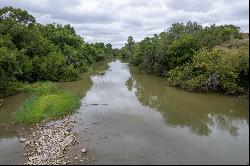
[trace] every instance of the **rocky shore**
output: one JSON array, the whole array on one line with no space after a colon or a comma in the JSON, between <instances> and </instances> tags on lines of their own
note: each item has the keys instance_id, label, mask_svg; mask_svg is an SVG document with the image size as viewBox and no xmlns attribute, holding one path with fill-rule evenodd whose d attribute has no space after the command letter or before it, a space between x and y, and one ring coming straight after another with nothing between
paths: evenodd
<instances>
[{"instance_id":1,"label":"rocky shore","mask_svg":"<svg viewBox=\"0 0 250 166\"><path fill-rule=\"evenodd\" d=\"M27 156L27 161L24 165L65 165L71 163L68 158L65 154L68 147L72 145L79 144L76 140L77 133L72 130L75 125L78 122L69 118L65 118L65 119L60 121L54 122L43 123L38 125L34 128L32 130L28 136L24 137L20 137L19 140L25 144L26 153L23 155ZM82 155L86 155L87 152L87 148L82 148L79 154Z\"/></svg>"}]
</instances>

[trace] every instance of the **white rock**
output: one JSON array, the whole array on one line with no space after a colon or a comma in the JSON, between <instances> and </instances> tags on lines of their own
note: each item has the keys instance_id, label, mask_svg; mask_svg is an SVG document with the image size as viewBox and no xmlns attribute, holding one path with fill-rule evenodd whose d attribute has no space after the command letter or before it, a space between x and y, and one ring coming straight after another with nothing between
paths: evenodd
<instances>
[{"instance_id":1,"label":"white rock","mask_svg":"<svg viewBox=\"0 0 250 166\"><path fill-rule=\"evenodd\" d=\"M26 141L25 144L25 145L29 145L31 142L30 141Z\"/></svg>"},{"instance_id":2,"label":"white rock","mask_svg":"<svg viewBox=\"0 0 250 166\"><path fill-rule=\"evenodd\" d=\"M88 149L85 148L81 149L82 154L83 153L86 153L88 151L86 150Z\"/></svg>"},{"instance_id":3,"label":"white rock","mask_svg":"<svg viewBox=\"0 0 250 166\"><path fill-rule=\"evenodd\" d=\"M22 142L26 141L28 139L22 138L20 138L19 141Z\"/></svg>"}]
</instances>

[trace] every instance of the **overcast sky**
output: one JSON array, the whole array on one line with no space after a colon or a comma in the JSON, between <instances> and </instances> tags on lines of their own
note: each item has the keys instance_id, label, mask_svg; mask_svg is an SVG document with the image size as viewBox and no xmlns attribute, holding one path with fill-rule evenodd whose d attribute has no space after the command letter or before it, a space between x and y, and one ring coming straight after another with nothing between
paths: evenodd
<instances>
[{"instance_id":1,"label":"overcast sky","mask_svg":"<svg viewBox=\"0 0 250 166\"><path fill-rule=\"evenodd\" d=\"M197 21L205 26L210 25L214 23L218 25L225 24L233 24L239 26L242 31L249 32L249 4L248 0L0 0L0 7L11 6L21 8L26 10L36 18L37 22L44 23L50 23L71 24L75 29L77 33L84 37L85 41L90 42L98 42L111 43L115 47L120 48L126 41L128 36L132 35L137 42L147 36L151 36L156 33L159 33L169 28L172 23L177 22Z\"/></svg>"}]
</instances>

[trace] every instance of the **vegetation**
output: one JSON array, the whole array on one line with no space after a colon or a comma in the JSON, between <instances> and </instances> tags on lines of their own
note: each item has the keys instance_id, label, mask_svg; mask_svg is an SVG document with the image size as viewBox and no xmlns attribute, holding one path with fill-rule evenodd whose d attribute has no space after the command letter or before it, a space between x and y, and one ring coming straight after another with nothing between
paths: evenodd
<instances>
[{"instance_id":1,"label":"vegetation","mask_svg":"<svg viewBox=\"0 0 250 166\"><path fill-rule=\"evenodd\" d=\"M0 8L0 97L15 93L19 90L18 85L23 82L52 81L69 81L77 79L79 73L87 71L92 63L111 57L112 57L115 52L112 48L112 44L97 43L91 44L84 42L83 38L76 34L74 28L69 25L51 24L44 25L37 23L34 17L26 12L27 11L10 7Z\"/></svg>"},{"instance_id":2,"label":"vegetation","mask_svg":"<svg viewBox=\"0 0 250 166\"><path fill-rule=\"evenodd\" d=\"M17 9L10 7L0 8L0 97L16 93L22 91L30 91L33 95L21 105L19 110L14 116L14 122L21 124L27 124L39 122L45 119L52 119L65 114L73 112L78 105L78 98L68 92L62 90L54 84L50 82L38 82L41 81L72 81L78 78L80 73L87 71L93 63L112 57L117 54L117 50L113 50L111 44L97 43L90 44L85 42L83 38L76 34L74 28L69 25L51 24L43 25L36 22L35 18L26 11L21 9Z\"/></svg>"},{"instance_id":3,"label":"vegetation","mask_svg":"<svg viewBox=\"0 0 250 166\"><path fill-rule=\"evenodd\" d=\"M135 42L132 36L129 36L126 45L119 50L119 56L124 59L137 66L139 70L143 72L156 74L161 76L166 77L168 84L176 86L192 91L222 91L229 94L248 93L249 87L248 75L249 71L249 44L248 35L240 33L240 29L233 25L224 25L218 26L214 25L206 27L203 27L196 22L189 21L187 24L179 23L175 23L166 31L159 34L155 34L154 37L147 37L139 42Z\"/></svg>"},{"instance_id":4,"label":"vegetation","mask_svg":"<svg viewBox=\"0 0 250 166\"><path fill-rule=\"evenodd\" d=\"M174 85L188 90L195 91L213 91L222 90L227 93L232 94L240 93L244 93L245 88L249 88L248 85L249 58L248 52L248 48L244 46L239 49L225 49L215 48L209 52L207 49L203 49L195 53L191 63L186 64L169 71L167 77L167 79L170 85Z\"/></svg>"},{"instance_id":5,"label":"vegetation","mask_svg":"<svg viewBox=\"0 0 250 166\"><path fill-rule=\"evenodd\" d=\"M25 85L25 90L33 93L33 95L24 102L14 116L14 122L18 124L30 124L40 122L45 119L53 119L59 116L65 115L71 113L75 110L79 103L79 99L75 96L70 93L60 89L60 88L53 83L49 82L39 82L32 85Z\"/></svg>"}]
</instances>

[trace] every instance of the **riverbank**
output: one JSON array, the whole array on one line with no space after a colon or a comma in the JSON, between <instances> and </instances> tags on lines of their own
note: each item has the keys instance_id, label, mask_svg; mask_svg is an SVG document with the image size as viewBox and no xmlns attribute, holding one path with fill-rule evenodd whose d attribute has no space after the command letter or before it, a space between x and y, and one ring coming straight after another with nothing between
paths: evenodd
<instances>
[{"instance_id":1,"label":"riverbank","mask_svg":"<svg viewBox=\"0 0 250 166\"><path fill-rule=\"evenodd\" d=\"M159 73L151 72L147 72L142 70L128 60L125 60L121 58L120 59L122 62L127 63L132 67L136 67L136 70L142 74L144 74L150 76L155 76L160 77L165 80L165 87L168 86L174 87L188 92L204 94L209 94L216 93L231 96L235 96L247 98L249 97L249 87L246 88L238 87L237 88L235 84L228 83L228 84L223 80L219 79L221 78L225 78L226 77L222 74L223 76L216 75L216 74L209 77L205 81L201 79L194 80L193 78L195 74L193 71L194 70L199 73L199 72L204 70L202 68L202 70L193 69L194 67L187 69L183 68L187 66L178 67L175 71L173 70L168 72L164 75L159 75ZM221 89L222 85L219 85L222 83L226 85L228 89L231 89L230 92L225 90ZM226 72L231 72L229 75L234 73L224 68L223 70ZM211 66L219 65L221 64L214 64ZM199 76L196 75L198 79ZM201 76L205 76L205 74ZM229 81L228 79L227 77L227 81ZM237 57L236 59L233 60L237 60ZM247 61L244 62L248 62L248 59ZM248 83L244 83L247 84L248 86ZM246 65L249 66L249 64ZM225 56L227 55L226 53ZM219 76L218 78L216 77ZM201 82L204 81L203 83Z\"/></svg>"},{"instance_id":2,"label":"riverbank","mask_svg":"<svg viewBox=\"0 0 250 166\"><path fill-rule=\"evenodd\" d=\"M10 97L19 94L24 93L29 94L29 98L22 103L20 107L16 109L16 113L17 112L12 120L13 121L18 124L27 124L40 122L45 119L55 119L61 116L73 113L79 105L79 101L85 94L91 85L90 75L97 75L102 74L108 67L108 63L112 59L107 59L100 62L92 64L88 71L80 74L78 79L74 81L48 82L50 81L41 82L37 82L32 84L19 83L16 89L18 90L14 94L0 98L0 109L3 104L6 97ZM32 115L30 114L32 111ZM48 109L48 111L45 110Z\"/></svg>"},{"instance_id":3,"label":"riverbank","mask_svg":"<svg viewBox=\"0 0 250 166\"><path fill-rule=\"evenodd\" d=\"M72 113L76 111L78 107L73 109L69 112L60 112L63 113L53 116L42 116L42 119L38 121L24 119L25 123L19 123L13 124L15 118L13 118L23 107L28 102L29 108L32 113L31 105L35 106L39 106L34 110L41 110L41 108L45 108L49 105L56 106L60 102L53 99L41 103L37 99L43 96L46 98L45 96L55 94L61 94L61 92L68 94L72 97L76 98L79 106L79 100L84 97L92 85L92 82L90 76L103 74L102 73L107 70L108 66L107 60L105 61L99 62L92 65L89 71L81 74L78 80L74 81L60 82L42 82L31 84L23 84L18 94L13 95L3 98L2 105L0 108L0 126L2 126L1 130L0 145L0 149L6 146L4 142L1 141L5 141L5 136L7 141L11 139L9 138L14 138L16 144L7 144L10 149L16 151L18 155L15 160L8 160L3 157L9 155L4 153L0 156L0 163L17 164L26 162L30 162L26 152L23 149L24 146L26 150L30 149L25 145L25 142L20 142L19 139L22 138L29 140L31 139L35 141L38 137L32 138L33 133L37 131L38 133L43 132L44 129L52 131L54 133L60 132L61 128L58 128L48 125L53 123L60 124L65 120L72 116ZM74 156L72 156L71 160L74 160L74 163L82 164L86 160L92 160L92 158L88 158L85 154L82 159L78 152L81 154L81 150L86 146L89 153L91 148L86 145L82 149L74 150ZM31 103L29 102L30 98L34 98L34 96L37 96L36 102ZM78 132L73 132L75 140ZM68 145L64 152L67 151L66 149L74 144L73 141L72 144ZM15 147L17 146L21 148L18 151ZM53 139L51 138L47 138L48 140ZM38 120L40 118L34 117ZM24 153L26 156L22 157ZM8 151L4 150L8 153ZM37 124L39 127L38 129Z\"/></svg>"},{"instance_id":4,"label":"riverbank","mask_svg":"<svg viewBox=\"0 0 250 166\"><path fill-rule=\"evenodd\" d=\"M82 147L79 151L74 153L71 157L68 155L66 153L70 146L78 146L80 142L76 139L78 133L72 130L77 125L79 125L76 120L68 116L60 120L48 122L45 121L32 127L30 130L24 129L18 131L19 141L23 143L25 147L24 146L25 151L26 161L25 165L64 165L69 164L76 161L82 162L86 160L88 157L87 151L92 150L86 147Z\"/></svg>"}]
</instances>

